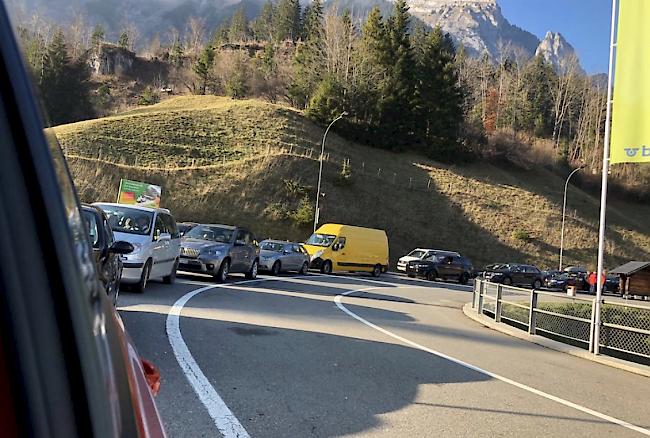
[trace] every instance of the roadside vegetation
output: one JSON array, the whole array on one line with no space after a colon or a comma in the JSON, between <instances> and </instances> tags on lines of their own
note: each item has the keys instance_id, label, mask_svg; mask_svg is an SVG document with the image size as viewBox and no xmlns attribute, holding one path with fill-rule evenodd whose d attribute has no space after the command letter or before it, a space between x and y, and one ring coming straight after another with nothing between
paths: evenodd
<instances>
[{"instance_id":1,"label":"roadside vegetation","mask_svg":"<svg viewBox=\"0 0 650 438\"><path fill-rule=\"evenodd\" d=\"M190 96L173 99L112 117L60 126L54 129L66 153L82 200L87 202L115 200L120 177L163 185L162 202L181 220L230 223L251 227L259 236L303 240L310 235L322 129L294 108L255 100L240 100L211 96ZM396 153L351 142L333 133L327 142L322 204L322 221L347 223L387 229L393 261L417 246L428 246L461 251L478 265L515 260L545 267L556 266L559 243L563 178L545 167L528 169L484 163L471 163L460 166L440 164L413 153ZM647 259L650 252L650 206L611 199L608 223L607 262L609 266L632 259ZM571 188L567 223L565 263L594 266L597 243L598 198L586 192ZM114 148L97 149L97 137L115 137ZM161 142L151 151L148 143L158 138ZM118 135L123 132L131 141L121 142ZM212 139L220 140L218 148Z\"/></svg>"}]
</instances>

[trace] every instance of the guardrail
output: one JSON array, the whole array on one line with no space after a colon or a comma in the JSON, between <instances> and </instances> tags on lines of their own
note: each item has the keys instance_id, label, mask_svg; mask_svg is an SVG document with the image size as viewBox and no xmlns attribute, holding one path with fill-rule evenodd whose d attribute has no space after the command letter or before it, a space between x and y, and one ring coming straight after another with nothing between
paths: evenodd
<instances>
[{"instance_id":1,"label":"guardrail","mask_svg":"<svg viewBox=\"0 0 650 438\"><path fill-rule=\"evenodd\" d=\"M528 332L587 349L594 353L595 313L596 299L571 296L564 294L545 291L524 289L475 279L472 307L479 313L490 316L498 323L504 323ZM600 353L650 365L650 307L627 304L604 299L601 306Z\"/></svg>"}]
</instances>

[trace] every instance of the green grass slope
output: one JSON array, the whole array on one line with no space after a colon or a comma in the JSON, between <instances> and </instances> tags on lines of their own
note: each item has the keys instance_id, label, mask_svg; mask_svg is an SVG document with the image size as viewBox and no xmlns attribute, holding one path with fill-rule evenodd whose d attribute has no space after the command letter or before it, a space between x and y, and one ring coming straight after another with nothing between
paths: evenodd
<instances>
[{"instance_id":1,"label":"green grass slope","mask_svg":"<svg viewBox=\"0 0 650 438\"><path fill-rule=\"evenodd\" d=\"M295 222L296 211L305 197L313 204L318 168L318 148L324 131L291 108L250 100L238 101L217 97L181 97L116 116L57 127L55 131L65 151L82 201L114 201L120 178L142 180L163 185L163 203L180 219L249 225L259 236L303 240L310 234L311 226ZM542 267L558 265L563 179L546 170L509 169L481 163L460 167L444 166L415 155L398 154L354 144L333 134L328 139L324 179L321 221L346 223L387 229L393 261L413 247L419 246L458 250L471 258L477 266L494 261L517 261L534 263ZM607 262L610 267L631 259L650 259L650 206L611 200L608 218ZM598 200L582 191L570 189L564 261L594 267L597 248ZM340 177L344 161L352 174L347 180Z\"/></svg>"}]
</instances>

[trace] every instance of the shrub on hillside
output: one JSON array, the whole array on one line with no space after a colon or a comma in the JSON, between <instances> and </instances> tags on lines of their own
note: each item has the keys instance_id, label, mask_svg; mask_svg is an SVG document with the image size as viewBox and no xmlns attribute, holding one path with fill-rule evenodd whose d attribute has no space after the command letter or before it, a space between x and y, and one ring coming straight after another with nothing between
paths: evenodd
<instances>
[{"instance_id":1,"label":"shrub on hillside","mask_svg":"<svg viewBox=\"0 0 650 438\"><path fill-rule=\"evenodd\" d=\"M289 216L296 225L300 226L304 226L312 223L314 219L314 209L312 203L309 198L305 196L300 202L296 210L292 211Z\"/></svg>"},{"instance_id":2,"label":"shrub on hillside","mask_svg":"<svg viewBox=\"0 0 650 438\"><path fill-rule=\"evenodd\" d=\"M516 230L512 232L512 238L515 240L522 242L527 243L533 240L531 236L527 231L523 230Z\"/></svg>"},{"instance_id":3,"label":"shrub on hillside","mask_svg":"<svg viewBox=\"0 0 650 438\"><path fill-rule=\"evenodd\" d=\"M148 85L143 92L138 101L138 105L146 106L155 104L160 101L160 97L158 93L154 91L152 87Z\"/></svg>"}]
</instances>

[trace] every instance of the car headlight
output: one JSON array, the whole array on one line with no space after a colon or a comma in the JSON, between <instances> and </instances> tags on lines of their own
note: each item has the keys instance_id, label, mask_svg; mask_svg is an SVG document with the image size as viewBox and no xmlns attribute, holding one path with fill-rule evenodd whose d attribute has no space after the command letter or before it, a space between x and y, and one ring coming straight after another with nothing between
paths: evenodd
<instances>
[{"instance_id":1,"label":"car headlight","mask_svg":"<svg viewBox=\"0 0 650 438\"><path fill-rule=\"evenodd\" d=\"M324 254L324 250L319 250L310 257L310 258L312 261L320 257Z\"/></svg>"},{"instance_id":2,"label":"car headlight","mask_svg":"<svg viewBox=\"0 0 650 438\"><path fill-rule=\"evenodd\" d=\"M220 256L224 253L223 252L222 250L214 249L209 249L204 251L203 252L202 250L201 255L212 256Z\"/></svg>"}]
</instances>

